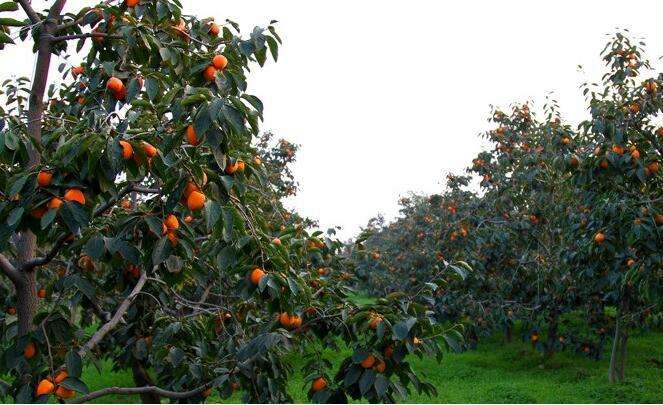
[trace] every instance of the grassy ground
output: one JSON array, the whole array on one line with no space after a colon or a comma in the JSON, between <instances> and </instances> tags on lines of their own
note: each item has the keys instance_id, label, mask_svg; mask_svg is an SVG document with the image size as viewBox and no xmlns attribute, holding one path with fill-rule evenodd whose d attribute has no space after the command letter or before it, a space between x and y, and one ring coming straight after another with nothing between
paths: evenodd
<instances>
[{"instance_id":1,"label":"grassy ground","mask_svg":"<svg viewBox=\"0 0 663 405\"><path fill-rule=\"evenodd\" d=\"M627 367L627 382L611 385L607 382L607 359L597 362L570 354L562 353L543 363L541 356L524 343L503 344L499 338L482 342L477 350L460 353L448 353L440 365L432 360L413 360L414 368L421 371L438 389L438 396L434 398L412 394L407 402L420 403L438 403L442 402L467 403L537 402L542 403L568 402L573 403L600 403L633 402L642 403L663 402L663 332L651 332L641 336L633 336L629 343L629 353ZM93 368L86 369L83 378L93 390L112 385L131 386L131 378L128 373L112 373L108 365L101 375ZM296 402L306 402L301 374L291 380L290 390ZM137 398L108 396L98 402L137 402ZM241 395L230 399L235 402L241 401ZM336 354L339 360L346 353Z\"/></svg>"}]
</instances>

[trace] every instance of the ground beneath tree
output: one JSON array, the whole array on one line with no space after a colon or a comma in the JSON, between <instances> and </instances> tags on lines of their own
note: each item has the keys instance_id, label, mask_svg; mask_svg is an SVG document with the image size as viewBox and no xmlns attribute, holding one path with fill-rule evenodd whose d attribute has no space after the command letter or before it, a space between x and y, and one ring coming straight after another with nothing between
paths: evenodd
<instances>
[{"instance_id":1,"label":"ground beneath tree","mask_svg":"<svg viewBox=\"0 0 663 405\"><path fill-rule=\"evenodd\" d=\"M434 360L412 359L416 366L438 389L438 397L432 398L412 394L407 402L422 403L502 403L506 402L523 403L622 403L626 402L647 403L663 403L663 332L648 332L641 335L634 334L629 341L626 383L610 385L607 381L608 357L598 362L570 353L562 353L545 362L540 354L536 352L527 344L519 342L505 344L497 337L481 343L476 351L446 354L442 363L438 365ZM92 390L114 385L131 386L133 381L128 373L114 373L107 362L101 375L93 368L86 369L83 378ZM292 379L290 392L297 402L306 402L305 388L301 374ZM139 402L138 398L109 396L99 400L104 403ZM225 402L241 402L241 395L237 395ZM348 353L335 354L338 361ZM221 399L214 395L209 402L217 402ZM330 359L334 353L328 353Z\"/></svg>"}]
</instances>

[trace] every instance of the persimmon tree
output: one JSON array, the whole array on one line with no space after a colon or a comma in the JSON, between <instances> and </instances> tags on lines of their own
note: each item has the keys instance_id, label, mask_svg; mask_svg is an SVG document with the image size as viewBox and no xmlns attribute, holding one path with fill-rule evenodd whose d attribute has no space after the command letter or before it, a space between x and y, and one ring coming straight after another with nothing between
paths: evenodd
<instances>
[{"instance_id":1,"label":"persimmon tree","mask_svg":"<svg viewBox=\"0 0 663 405\"><path fill-rule=\"evenodd\" d=\"M493 147L478 154L467 171L478 179L481 193L470 192L466 178L452 175L446 189L440 195L411 197L402 201L401 217L391 224L379 223L362 242L368 251L380 252L363 266L378 271L363 280L374 288L411 289L426 283L436 283L435 303L430 303L439 321L463 322L467 341L473 343L481 335L504 329L509 341L517 321L521 326L521 337L549 356L560 350L572 350L581 355L599 360L607 344L612 343L609 381L623 380L628 330L660 324L661 264L661 152L663 131L657 123L661 116L660 85L661 75L640 76L651 66L642 57L641 43L633 44L620 32L606 46L603 57L608 69L600 85L584 86L591 116L576 129L562 121L556 101L549 99L540 118L535 115L527 104L514 106L509 112L494 109L489 120L494 127L484 135ZM433 258L437 256L445 260L467 262L472 270L460 278L448 278Z\"/></svg>"},{"instance_id":2,"label":"persimmon tree","mask_svg":"<svg viewBox=\"0 0 663 405\"><path fill-rule=\"evenodd\" d=\"M2 356L0 393L19 402L45 402L54 394L58 399L84 402L111 394L137 394L146 402L168 400L199 402L216 392L225 397L238 390L251 402L291 402L286 386L294 370L289 351L298 350L308 360L303 369L310 398L316 402L345 401L349 397L377 402L397 401L413 387L419 392L432 393L435 388L419 379L408 362L408 354L439 356L437 337L455 333L437 324L428 311L406 295L386 296L372 305L356 306L348 298L354 265L338 254L342 246L331 233L309 230L311 222L283 209L280 199L297 191L289 167L297 148L283 140L274 146L269 135L258 137L264 104L246 91L249 67L265 65L269 55L276 61L281 41L273 25L254 29L245 37L234 22L184 15L179 0L143 0L105 1L74 13L64 12L66 0L55 0L46 11L35 10L28 0L0 3L0 11L23 10L25 20L2 19L2 42L9 45L14 39L31 43L36 56L35 77L9 79L3 83L4 106L0 112L0 262L4 312L0 318ZM107 387L91 393L81 377L83 366L99 365L103 359L132 373L136 387ZM343 345L353 351L335 371L326 353ZM59 81L48 77L55 56L61 59Z\"/></svg>"}]
</instances>

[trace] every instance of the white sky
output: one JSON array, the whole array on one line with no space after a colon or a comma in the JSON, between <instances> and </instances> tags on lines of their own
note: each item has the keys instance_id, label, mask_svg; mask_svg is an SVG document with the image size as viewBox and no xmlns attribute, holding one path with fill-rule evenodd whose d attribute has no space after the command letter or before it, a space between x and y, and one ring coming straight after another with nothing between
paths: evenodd
<instances>
[{"instance_id":1,"label":"white sky","mask_svg":"<svg viewBox=\"0 0 663 405\"><path fill-rule=\"evenodd\" d=\"M271 19L279 20L278 29L284 42L277 65L271 62L263 69L255 68L249 80L249 91L265 102L265 121L263 128L302 146L295 169L302 191L287 203L303 214L320 220L322 227L342 225L341 237L350 238L378 211L390 218L397 214L399 196L411 191L431 193L440 190L447 172L460 172L482 148L478 134L486 129L490 104L507 107L511 102L533 100L539 108L546 92L554 91L565 119L574 123L584 117L584 101L578 86L583 80L598 81L603 69L598 55L615 27L629 28L635 37L646 39L651 60L663 54L663 25L660 21L662 6L658 1L550 1L469 1L455 2L366 0L302 1L247 0L227 1L182 0L187 14L215 17L218 22L230 17L248 33L256 25L266 26ZM34 57L26 47L10 46L0 53L0 79L30 72ZM67 10L96 1L70 0ZM41 8L51 1L33 0L36 7Z\"/></svg>"}]
</instances>

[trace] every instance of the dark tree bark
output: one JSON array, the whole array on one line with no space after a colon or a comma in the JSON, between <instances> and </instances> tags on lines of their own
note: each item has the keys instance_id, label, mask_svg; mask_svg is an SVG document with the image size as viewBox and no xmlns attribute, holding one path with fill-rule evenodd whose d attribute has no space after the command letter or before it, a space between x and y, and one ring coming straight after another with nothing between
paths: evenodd
<instances>
[{"instance_id":1,"label":"dark tree bark","mask_svg":"<svg viewBox=\"0 0 663 405\"><path fill-rule=\"evenodd\" d=\"M136 387L154 386L152 379L147 372L143 363L134 358L132 366L132 371L134 382ZM140 395L142 403L160 403L160 397L158 394L151 392L141 393Z\"/></svg>"}]
</instances>

